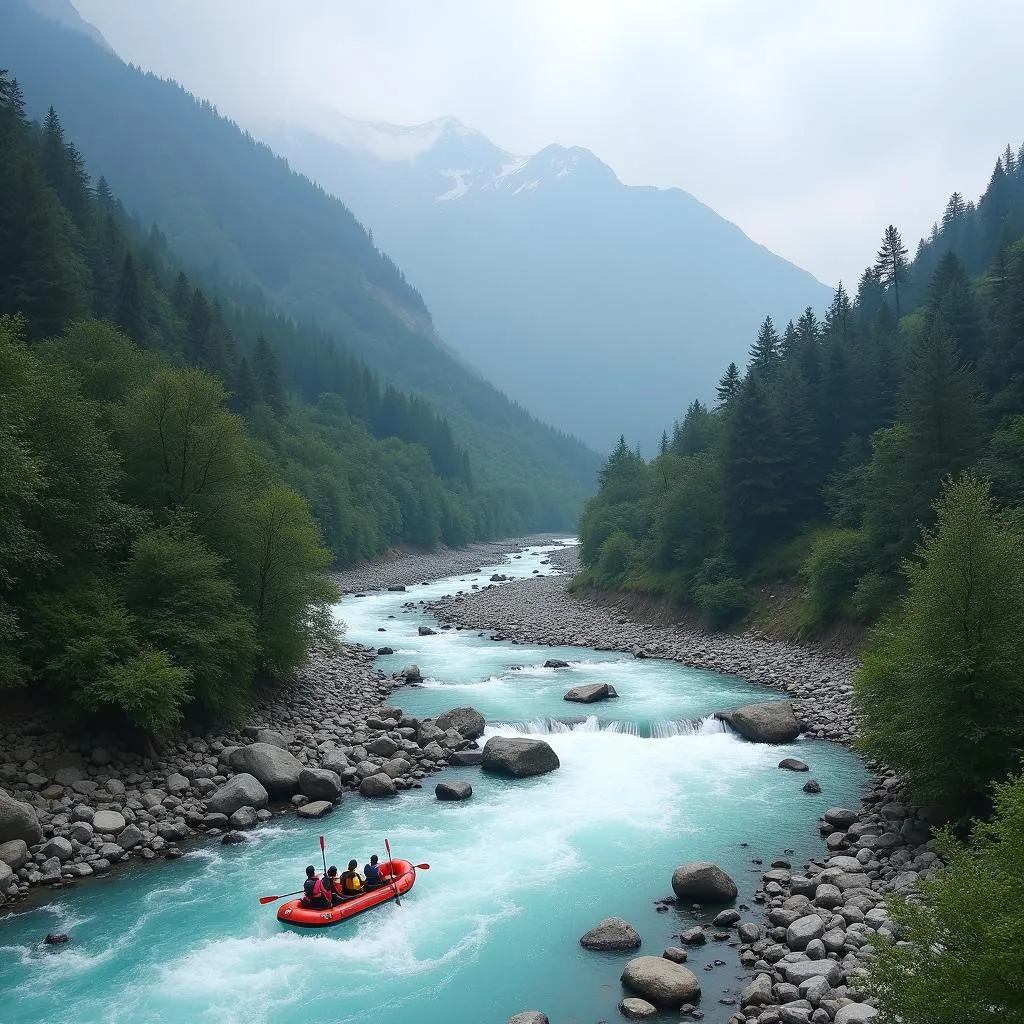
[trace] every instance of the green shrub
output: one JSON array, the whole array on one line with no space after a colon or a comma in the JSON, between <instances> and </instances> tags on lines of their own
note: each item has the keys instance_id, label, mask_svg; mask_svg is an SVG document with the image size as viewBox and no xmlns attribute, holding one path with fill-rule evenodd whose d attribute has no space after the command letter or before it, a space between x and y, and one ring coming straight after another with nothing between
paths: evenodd
<instances>
[{"instance_id":1,"label":"green shrub","mask_svg":"<svg viewBox=\"0 0 1024 1024\"><path fill-rule=\"evenodd\" d=\"M706 562L693 587L693 595L700 608L706 624L711 628L723 628L742 616L749 609L749 599L745 583L735 575L721 576L721 571L730 565L725 559L713 559Z\"/></svg>"},{"instance_id":2,"label":"green shrub","mask_svg":"<svg viewBox=\"0 0 1024 1024\"><path fill-rule=\"evenodd\" d=\"M164 652L147 650L125 662L112 666L82 693L82 702L92 711L102 713L113 711L124 717L131 725L148 733L159 735L167 734L181 723L183 716L182 706L189 698L190 674L188 670L172 664Z\"/></svg>"},{"instance_id":3,"label":"green shrub","mask_svg":"<svg viewBox=\"0 0 1024 1024\"><path fill-rule=\"evenodd\" d=\"M624 531L617 530L604 540L600 547L597 569L598 577L601 583L611 586L620 583L629 573L633 565L636 551L635 541Z\"/></svg>"},{"instance_id":4,"label":"green shrub","mask_svg":"<svg viewBox=\"0 0 1024 1024\"><path fill-rule=\"evenodd\" d=\"M852 614L858 621L869 623L877 619L891 608L899 593L899 579L893 576L877 572L869 572L860 578L855 587L850 604Z\"/></svg>"},{"instance_id":5,"label":"green shrub","mask_svg":"<svg viewBox=\"0 0 1024 1024\"><path fill-rule=\"evenodd\" d=\"M809 617L813 625L821 626L848 613L855 588L867 565L869 554L864 536L858 529L837 529L821 533L814 540L810 554L800 572L807 584L807 601Z\"/></svg>"},{"instance_id":6,"label":"green shrub","mask_svg":"<svg viewBox=\"0 0 1024 1024\"><path fill-rule=\"evenodd\" d=\"M969 845L956 842L948 832L939 836L938 845L948 858L948 867L934 879L920 883L923 903L892 897L889 902L890 914L910 942L897 945L879 941L867 986L875 997L883 1020L910 1024L1000 1024L1024 1021L1024 977L1020 969L1024 927L1024 777L996 789L995 816L989 824L976 824Z\"/></svg>"}]
</instances>

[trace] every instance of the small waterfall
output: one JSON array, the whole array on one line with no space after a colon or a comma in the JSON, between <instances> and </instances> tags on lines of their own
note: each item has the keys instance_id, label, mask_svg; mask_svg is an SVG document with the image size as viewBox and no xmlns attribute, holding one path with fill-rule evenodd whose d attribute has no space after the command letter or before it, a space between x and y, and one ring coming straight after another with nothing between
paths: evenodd
<instances>
[{"instance_id":1,"label":"small waterfall","mask_svg":"<svg viewBox=\"0 0 1024 1024\"><path fill-rule=\"evenodd\" d=\"M600 721L595 714L585 718L559 719L550 717L506 723L500 726L524 735L544 735L578 733L607 733L654 739L663 739L682 736L705 736L729 732L727 724L710 715L697 719L667 720L640 722L626 720Z\"/></svg>"},{"instance_id":2,"label":"small waterfall","mask_svg":"<svg viewBox=\"0 0 1024 1024\"><path fill-rule=\"evenodd\" d=\"M729 728L725 722L718 719L713 715L708 715L698 719L682 720L673 720L652 722L650 735L654 738L666 738L680 736L703 736L729 732Z\"/></svg>"}]
</instances>

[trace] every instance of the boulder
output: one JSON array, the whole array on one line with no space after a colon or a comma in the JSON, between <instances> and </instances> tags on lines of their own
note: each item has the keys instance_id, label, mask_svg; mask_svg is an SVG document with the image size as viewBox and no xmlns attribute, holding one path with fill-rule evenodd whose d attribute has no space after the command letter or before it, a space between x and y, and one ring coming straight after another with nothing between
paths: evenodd
<instances>
[{"instance_id":1,"label":"boulder","mask_svg":"<svg viewBox=\"0 0 1024 1024\"><path fill-rule=\"evenodd\" d=\"M186 777L179 773L171 773L167 778L165 782L165 787L167 792L172 795L179 796L187 791L190 787L190 782Z\"/></svg>"},{"instance_id":2,"label":"boulder","mask_svg":"<svg viewBox=\"0 0 1024 1024\"><path fill-rule=\"evenodd\" d=\"M436 635L436 631L430 627L421 624L418 628L418 633L420 637Z\"/></svg>"},{"instance_id":3,"label":"boulder","mask_svg":"<svg viewBox=\"0 0 1024 1024\"><path fill-rule=\"evenodd\" d=\"M702 927L696 926L680 932L679 938L682 942L688 945L704 945L707 941L707 936Z\"/></svg>"},{"instance_id":4,"label":"boulder","mask_svg":"<svg viewBox=\"0 0 1024 1024\"><path fill-rule=\"evenodd\" d=\"M338 748L332 748L325 753L321 761L321 767L326 770L334 772L340 776L350 765L348 758L342 749Z\"/></svg>"},{"instance_id":5,"label":"boulder","mask_svg":"<svg viewBox=\"0 0 1024 1024\"><path fill-rule=\"evenodd\" d=\"M311 819L320 818L333 811L334 806L332 802L325 800L315 800L309 802L298 808L297 815L302 818L307 818Z\"/></svg>"},{"instance_id":6,"label":"boulder","mask_svg":"<svg viewBox=\"0 0 1024 1024\"><path fill-rule=\"evenodd\" d=\"M435 788L435 794L437 799L443 801L459 801L467 799L472 796L472 788L470 784L464 781L439 782Z\"/></svg>"},{"instance_id":7,"label":"boulder","mask_svg":"<svg viewBox=\"0 0 1024 1024\"><path fill-rule=\"evenodd\" d=\"M485 745L482 758L482 768L487 771L516 778L525 777L548 773L561 767L559 760L553 749L543 740L520 738L492 737Z\"/></svg>"},{"instance_id":8,"label":"boulder","mask_svg":"<svg viewBox=\"0 0 1024 1024\"><path fill-rule=\"evenodd\" d=\"M742 989L740 996L741 1007L769 1005L773 1002L772 979L770 975L761 973L757 975L747 986Z\"/></svg>"},{"instance_id":9,"label":"boulder","mask_svg":"<svg viewBox=\"0 0 1024 1024\"><path fill-rule=\"evenodd\" d=\"M736 884L725 871L713 863L697 861L680 865L673 872L671 882L674 893L679 898L699 902L720 903L729 902L737 896L738 890Z\"/></svg>"},{"instance_id":10,"label":"boulder","mask_svg":"<svg viewBox=\"0 0 1024 1024\"><path fill-rule=\"evenodd\" d=\"M402 669L398 674L403 678L407 684L419 684L422 680L422 675L418 665L412 664Z\"/></svg>"},{"instance_id":11,"label":"boulder","mask_svg":"<svg viewBox=\"0 0 1024 1024\"><path fill-rule=\"evenodd\" d=\"M208 811L229 816L242 807L248 806L258 809L266 806L269 800L268 792L258 779L247 773L242 773L233 777L213 793L207 803ZM94 829L97 824L94 818Z\"/></svg>"},{"instance_id":12,"label":"boulder","mask_svg":"<svg viewBox=\"0 0 1024 1024\"><path fill-rule=\"evenodd\" d=\"M338 799L342 793L342 783L338 774L331 770L303 767L299 776L299 789L301 793L312 800L320 801L324 800L331 801Z\"/></svg>"},{"instance_id":13,"label":"boulder","mask_svg":"<svg viewBox=\"0 0 1024 1024\"><path fill-rule=\"evenodd\" d=\"M5 862L0 859L0 905L2 905L8 890L12 884L17 882L13 869Z\"/></svg>"},{"instance_id":14,"label":"boulder","mask_svg":"<svg viewBox=\"0 0 1024 1024\"><path fill-rule=\"evenodd\" d=\"M397 788L394 781L386 774L382 772L364 778L360 784L359 789L360 796L371 798L389 797L397 794Z\"/></svg>"},{"instance_id":15,"label":"boulder","mask_svg":"<svg viewBox=\"0 0 1024 1024\"><path fill-rule=\"evenodd\" d=\"M550 1024L549 1019L545 1014L539 1011L531 1010L526 1010L515 1014L513 1017L509 1018L506 1024Z\"/></svg>"},{"instance_id":16,"label":"boulder","mask_svg":"<svg viewBox=\"0 0 1024 1024\"><path fill-rule=\"evenodd\" d=\"M824 977L831 987L836 988L842 981L842 971L840 966L836 961L826 959L815 961L801 961L793 963L782 963L778 965L787 981L797 987L805 981L814 977Z\"/></svg>"},{"instance_id":17,"label":"boulder","mask_svg":"<svg viewBox=\"0 0 1024 1024\"><path fill-rule=\"evenodd\" d=\"M650 1019L658 1015L658 1009L646 1000L635 997L627 997L622 1000L619 1005L620 1014L627 1019L640 1020Z\"/></svg>"},{"instance_id":18,"label":"boulder","mask_svg":"<svg viewBox=\"0 0 1024 1024\"><path fill-rule=\"evenodd\" d=\"M257 824L258 818L257 812L255 808L251 806L243 806L234 811L229 818L229 827L235 830L243 830L251 828Z\"/></svg>"},{"instance_id":19,"label":"boulder","mask_svg":"<svg viewBox=\"0 0 1024 1024\"><path fill-rule=\"evenodd\" d=\"M586 684L574 687L564 694L563 701L588 704L608 699L610 695L608 684Z\"/></svg>"},{"instance_id":20,"label":"boulder","mask_svg":"<svg viewBox=\"0 0 1024 1024\"><path fill-rule=\"evenodd\" d=\"M788 743L796 739L800 733L800 726L793 711L792 703L787 699L747 705L728 711L715 712L715 717L726 722L749 741L776 744Z\"/></svg>"},{"instance_id":21,"label":"boulder","mask_svg":"<svg viewBox=\"0 0 1024 1024\"><path fill-rule=\"evenodd\" d=\"M14 799L0 789L0 844L10 840L21 839L29 846L37 844L42 840L42 831L34 809L31 805Z\"/></svg>"},{"instance_id":22,"label":"boulder","mask_svg":"<svg viewBox=\"0 0 1024 1024\"><path fill-rule=\"evenodd\" d=\"M641 947L641 937L634 927L622 918L613 917L604 919L582 936L579 941L581 946L587 949L605 951L635 949Z\"/></svg>"},{"instance_id":23,"label":"boulder","mask_svg":"<svg viewBox=\"0 0 1024 1024\"><path fill-rule=\"evenodd\" d=\"M786 943L791 950L804 951L812 940L820 939L825 932L825 923L818 915L807 915L796 920L788 927L786 935Z\"/></svg>"},{"instance_id":24,"label":"boulder","mask_svg":"<svg viewBox=\"0 0 1024 1024\"><path fill-rule=\"evenodd\" d=\"M289 751L269 743L256 742L246 746L239 747L232 751L229 760L232 767L238 772L248 773L260 782L271 796L289 797L299 790L299 779L303 766Z\"/></svg>"},{"instance_id":25,"label":"boulder","mask_svg":"<svg viewBox=\"0 0 1024 1024\"><path fill-rule=\"evenodd\" d=\"M222 845L237 845L247 842L246 836L239 832L226 832L221 840Z\"/></svg>"},{"instance_id":26,"label":"boulder","mask_svg":"<svg viewBox=\"0 0 1024 1024\"><path fill-rule=\"evenodd\" d=\"M663 952L662 956L667 959L679 964L686 963L688 959L688 954L686 950L676 946L672 946L666 948Z\"/></svg>"},{"instance_id":27,"label":"boulder","mask_svg":"<svg viewBox=\"0 0 1024 1024\"><path fill-rule=\"evenodd\" d=\"M366 745L367 752L385 758L389 758L399 750L399 744L387 736L381 736Z\"/></svg>"},{"instance_id":28,"label":"boulder","mask_svg":"<svg viewBox=\"0 0 1024 1024\"><path fill-rule=\"evenodd\" d=\"M127 823L123 815L119 812L107 810L97 810L93 816L92 823L95 832L101 834L117 834L125 828Z\"/></svg>"},{"instance_id":29,"label":"boulder","mask_svg":"<svg viewBox=\"0 0 1024 1024\"><path fill-rule=\"evenodd\" d=\"M135 824L129 824L116 836L115 843L124 850L131 849L140 844L144 838L142 832Z\"/></svg>"},{"instance_id":30,"label":"boulder","mask_svg":"<svg viewBox=\"0 0 1024 1024\"><path fill-rule=\"evenodd\" d=\"M686 1003L695 1001L700 995L700 986L696 977L688 968L659 956L640 956L628 962L620 978L624 985L654 1005L661 1008L676 1008Z\"/></svg>"},{"instance_id":31,"label":"boulder","mask_svg":"<svg viewBox=\"0 0 1024 1024\"><path fill-rule=\"evenodd\" d=\"M377 654L381 656L392 655L395 653L393 648L388 646L384 646L377 649Z\"/></svg>"},{"instance_id":32,"label":"boulder","mask_svg":"<svg viewBox=\"0 0 1024 1024\"><path fill-rule=\"evenodd\" d=\"M486 723L483 714L471 707L460 707L448 710L439 715L436 720L437 727L443 731L454 728L464 739L475 740L483 735Z\"/></svg>"},{"instance_id":33,"label":"boulder","mask_svg":"<svg viewBox=\"0 0 1024 1024\"><path fill-rule=\"evenodd\" d=\"M451 754L449 758L449 764L453 767L458 767L479 766L482 764L483 754L482 750L474 749L456 751Z\"/></svg>"},{"instance_id":34,"label":"boulder","mask_svg":"<svg viewBox=\"0 0 1024 1024\"><path fill-rule=\"evenodd\" d=\"M839 1009L834 1019L834 1024L862 1024L877 1017L879 1012L876 1008L865 1003L851 1003Z\"/></svg>"},{"instance_id":35,"label":"boulder","mask_svg":"<svg viewBox=\"0 0 1024 1024\"><path fill-rule=\"evenodd\" d=\"M809 766L804 762L795 758L787 757L780 761L778 765L780 769L796 772L805 772L809 771Z\"/></svg>"},{"instance_id":36,"label":"boulder","mask_svg":"<svg viewBox=\"0 0 1024 1024\"><path fill-rule=\"evenodd\" d=\"M805 793L812 794L820 794L822 790L819 782L814 779L810 779L806 782L805 782L802 788Z\"/></svg>"},{"instance_id":37,"label":"boulder","mask_svg":"<svg viewBox=\"0 0 1024 1024\"><path fill-rule=\"evenodd\" d=\"M67 839L59 836L55 836L44 845L41 852L47 858L56 856L62 862L69 860L73 855L74 851L71 842Z\"/></svg>"},{"instance_id":38,"label":"boulder","mask_svg":"<svg viewBox=\"0 0 1024 1024\"><path fill-rule=\"evenodd\" d=\"M263 743L272 745L282 749L288 750L288 740L282 733L276 730L266 728L257 730L255 736L255 741L259 743Z\"/></svg>"},{"instance_id":39,"label":"boulder","mask_svg":"<svg viewBox=\"0 0 1024 1024\"><path fill-rule=\"evenodd\" d=\"M28 861L29 855L28 844L22 839L13 839L0 844L0 862L4 863L14 870L18 870Z\"/></svg>"},{"instance_id":40,"label":"boulder","mask_svg":"<svg viewBox=\"0 0 1024 1024\"><path fill-rule=\"evenodd\" d=\"M561 669L570 667L568 662L560 659L547 659L542 667L554 669Z\"/></svg>"},{"instance_id":41,"label":"boulder","mask_svg":"<svg viewBox=\"0 0 1024 1024\"><path fill-rule=\"evenodd\" d=\"M827 823L839 830L846 830L855 822L859 819L859 812L852 809L834 807L826 810L822 816Z\"/></svg>"}]
</instances>

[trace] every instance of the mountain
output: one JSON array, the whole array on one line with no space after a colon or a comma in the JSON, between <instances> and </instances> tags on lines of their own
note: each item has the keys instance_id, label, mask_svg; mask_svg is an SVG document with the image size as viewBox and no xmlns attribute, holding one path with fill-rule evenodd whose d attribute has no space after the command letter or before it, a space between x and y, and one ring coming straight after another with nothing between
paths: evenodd
<instances>
[{"instance_id":1,"label":"mountain","mask_svg":"<svg viewBox=\"0 0 1024 1024\"><path fill-rule=\"evenodd\" d=\"M71 0L25 0L30 7L49 21L82 34L89 38L110 52L115 52L97 28L81 17Z\"/></svg>"},{"instance_id":2,"label":"mountain","mask_svg":"<svg viewBox=\"0 0 1024 1024\"><path fill-rule=\"evenodd\" d=\"M262 300L267 309L318 325L390 383L426 397L449 420L458 442L468 450L478 479L502 487L531 529L571 525L583 498L593 487L598 458L578 441L543 424L498 391L455 354L436 332L423 299L342 203L291 169L286 161L177 85L128 65L81 32L64 28L41 16L23 0L0 0L0 64L19 80L29 114L41 119L50 103L59 110L65 133L79 148L93 174L105 176L117 196L146 223L158 223L171 249L219 291ZM280 352L286 371L309 382L330 376L322 353L312 350Z\"/></svg>"},{"instance_id":3,"label":"mountain","mask_svg":"<svg viewBox=\"0 0 1024 1024\"><path fill-rule=\"evenodd\" d=\"M253 131L329 191L342 196L383 247L394 256L431 307L438 331L498 386L548 420L607 451L621 431L650 451L666 422L680 416L691 398L710 399L721 367L734 359L741 365L766 313L783 325L809 305L821 310L831 298L831 289L762 246L685 191L623 185L609 167L586 148L550 145L528 158L509 153L450 116L412 127L366 122L308 111L299 123L253 123ZM614 423L606 410L616 405Z\"/></svg>"}]
</instances>

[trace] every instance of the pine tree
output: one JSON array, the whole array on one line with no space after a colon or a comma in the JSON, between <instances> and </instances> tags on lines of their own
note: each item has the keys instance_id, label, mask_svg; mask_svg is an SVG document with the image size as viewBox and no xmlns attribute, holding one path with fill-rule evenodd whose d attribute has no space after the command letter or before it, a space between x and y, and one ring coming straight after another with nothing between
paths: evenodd
<instances>
[{"instance_id":1,"label":"pine tree","mask_svg":"<svg viewBox=\"0 0 1024 1024\"><path fill-rule=\"evenodd\" d=\"M719 406L727 406L736 395L741 385L741 375L735 362L730 362L726 371L720 379L716 387Z\"/></svg>"},{"instance_id":2,"label":"pine tree","mask_svg":"<svg viewBox=\"0 0 1024 1024\"><path fill-rule=\"evenodd\" d=\"M780 359L781 343L770 316L765 318L760 327L757 339L750 350L750 368L757 371L767 377L774 371Z\"/></svg>"},{"instance_id":3,"label":"pine tree","mask_svg":"<svg viewBox=\"0 0 1024 1024\"><path fill-rule=\"evenodd\" d=\"M899 285L907 281L909 274L908 254L899 232L893 225L889 225L884 232L881 246L878 252L874 269L882 285L893 290L897 319L900 315L900 306Z\"/></svg>"},{"instance_id":4,"label":"pine tree","mask_svg":"<svg viewBox=\"0 0 1024 1024\"><path fill-rule=\"evenodd\" d=\"M260 335L257 340L252 367L262 401L268 405L279 416L284 411L285 405L284 392L277 357L264 336Z\"/></svg>"}]
</instances>

